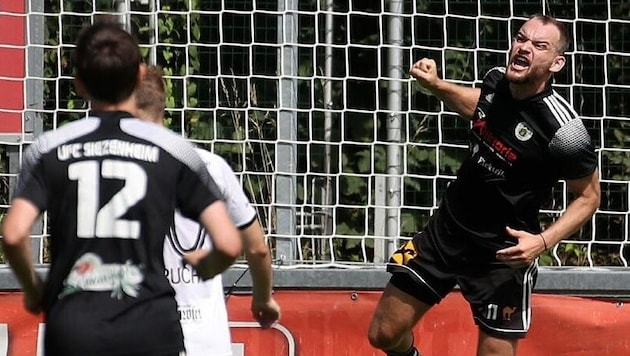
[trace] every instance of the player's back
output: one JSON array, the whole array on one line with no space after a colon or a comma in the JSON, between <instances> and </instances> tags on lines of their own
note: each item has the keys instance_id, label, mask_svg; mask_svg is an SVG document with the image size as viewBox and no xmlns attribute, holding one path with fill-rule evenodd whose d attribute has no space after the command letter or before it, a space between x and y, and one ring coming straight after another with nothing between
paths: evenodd
<instances>
[{"instance_id":1,"label":"player's back","mask_svg":"<svg viewBox=\"0 0 630 356\"><path fill-rule=\"evenodd\" d=\"M182 335L172 289L164 276L163 239L171 223L174 209L178 205L191 216L196 216L219 195L212 195L210 179L194 150L180 137L157 125L142 122L123 112L97 112L96 116L69 124L53 132L44 134L37 140L25 161L24 186L31 179L43 180L42 191L18 192L49 212L52 260L44 297L47 324L46 343L47 354L116 354L124 350L129 353L158 355L165 352L174 353L182 349ZM74 335L72 342L67 339L67 335Z\"/></svg>"}]
</instances>

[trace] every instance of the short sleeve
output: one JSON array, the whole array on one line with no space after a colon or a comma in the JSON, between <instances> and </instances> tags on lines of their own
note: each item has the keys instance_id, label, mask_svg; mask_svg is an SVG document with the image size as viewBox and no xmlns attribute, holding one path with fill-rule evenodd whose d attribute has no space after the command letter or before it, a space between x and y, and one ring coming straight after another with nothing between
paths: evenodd
<instances>
[{"instance_id":1,"label":"short sleeve","mask_svg":"<svg viewBox=\"0 0 630 356\"><path fill-rule=\"evenodd\" d=\"M211 175L220 187L227 205L229 215L237 227L243 228L249 225L256 217L256 211L252 206L243 189L241 184L233 171L227 162L221 157L214 155L212 162L209 162L207 168Z\"/></svg>"},{"instance_id":2,"label":"short sleeve","mask_svg":"<svg viewBox=\"0 0 630 356\"><path fill-rule=\"evenodd\" d=\"M186 164L182 165L177 184L177 206L183 215L194 220L198 220L199 216L203 210L216 201L223 199L222 195L217 185L206 169L204 163L195 151L190 145L190 152L186 152Z\"/></svg>"},{"instance_id":3,"label":"short sleeve","mask_svg":"<svg viewBox=\"0 0 630 356\"><path fill-rule=\"evenodd\" d=\"M47 210L48 202L48 191L46 188L43 160L43 154L45 146L45 137L41 136L25 150L22 166L18 176L17 185L12 198L20 198L25 199L31 202L41 211Z\"/></svg>"},{"instance_id":4,"label":"short sleeve","mask_svg":"<svg viewBox=\"0 0 630 356\"><path fill-rule=\"evenodd\" d=\"M555 165L558 169L561 178L566 179L575 179L584 177L592 173L597 167L597 156L594 150L590 136L583 123L579 118L574 118L560 128L559 128L551 140L549 146Z\"/></svg>"},{"instance_id":5,"label":"short sleeve","mask_svg":"<svg viewBox=\"0 0 630 356\"><path fill-rule=\"evenodd\" d=\"M482 91L489 91L494 92L499 82L504 77L505 73L505 67L494 67L488 71L484 77L482 87Z\"/></svg>"}]
</instances>

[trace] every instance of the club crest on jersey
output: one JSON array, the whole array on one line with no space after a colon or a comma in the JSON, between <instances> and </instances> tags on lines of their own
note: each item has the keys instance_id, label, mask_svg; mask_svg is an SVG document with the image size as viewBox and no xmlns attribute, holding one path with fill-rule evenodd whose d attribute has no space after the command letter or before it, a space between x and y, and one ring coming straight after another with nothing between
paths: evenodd
<instances>
[{"instance_id":1,"label":"club crest on jersey","mask_svg":"<svg viewBox=\"0 0 630 356\"><path fill-rule=\"evenodd\" d=\"M533 135L533 132L525 122L519 122L516 126L515 131L515 135L518 140L522 141L526 141L530 139Z\"/></svg>"}]
</instances>

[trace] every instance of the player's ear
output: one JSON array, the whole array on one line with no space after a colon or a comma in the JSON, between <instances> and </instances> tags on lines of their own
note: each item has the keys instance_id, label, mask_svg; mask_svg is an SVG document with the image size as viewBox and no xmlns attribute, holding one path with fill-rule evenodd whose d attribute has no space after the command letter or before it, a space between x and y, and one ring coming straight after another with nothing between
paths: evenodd
<instances>
[{"instance_id":1,"label":"player's ear","mask_svg":"<svg viewBox=\"0 0 630 356\"><path fill-rule=\"evenodd\" d=\"M553 73L557 73L558 72L565 66L566 62L566 58L563 56L556 56L553 61L551 66L549 70Z\"/></svg>"},{"instance_id":2,"label":"player's ear","mask_svg":"<svg viewBox=\"0 0 630 356\"><path fill-rule=\"evenodd\" d=\"M141 63L139 66L137 82L138 85L143 81L146 74L147 69L147 65L145 63Z\"/></svg>"}]
</instances>

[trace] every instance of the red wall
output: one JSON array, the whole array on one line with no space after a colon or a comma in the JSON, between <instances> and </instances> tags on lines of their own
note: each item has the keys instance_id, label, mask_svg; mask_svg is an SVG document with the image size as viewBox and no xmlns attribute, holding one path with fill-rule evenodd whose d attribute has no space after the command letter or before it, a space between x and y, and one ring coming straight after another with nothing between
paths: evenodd
<instances>
[{"instance_id":1,"label":"red wall","mask_svg":"<svg viewBox=\"0 0 630 356\"><path fill-rule=\"evenodd\" d=\"M518 355L527 356L583 356L630 355L630 306L614 302L572 297L536 294L533 299L533 323L529 336L520 343ZM276 298L284 310L281 324L289 330L295 340L300 356L317 356L322 355L347 356L384 355L371 348L367 340L367 328L380 292L359 292L355 301L351 297L353 292L341 291L313 292L294 291L277 292ZM475 354L477 334L468 305L459 293L452 293L445 300L428 312L415 329L416 343L423 355L458 356ZM233 328L233 342L245 342L245 356L264 355L289 355L286 343L280 342L281 337L265 338L265 334L278 334L277 330L263 331L258 329L240 330ZM230 321L249 320L249 299L245 297L231 297L229 301ZM259 350L275 350L261 354Z\"/></svg>"},{"instance_id":2,"label":"red wall","mask_svg":"<svg viewBox=\"0 0 630 356\"><path fill-rule=\"evenodd\" d=\"M6 12L0 15L0 133L22 133L22 117L20 112L11 112L11 110L24 110L25 48L25 30L26 18L24 17L26 1L14 0L0 0L0 12Z\"/></svg>"},{"instance_id":3,"label":"red wall","mask_svg":"<svg viewBox=\"0 0 630 356\"><path fill-rule=\"evenodd\" d=\"M381 292L357 292L354 299L352 291L278 291L275 296L283 310L282 320L274 329L262 330L256 326L249 314L250 296L231 296L228 301L233 343L243 344L246 356L277 356L290 355L311 356L353 356L384 355L369 346L366 336L368 323ZM520 343L519 356L611 356L630 355L630 309L628 305L611 301L572 297L535 294L533 300L533 323L529 336ZM417 343L424 355L454 356L473 355L476 345L476 329L473 324L468 306L459 293L452 293L441 303L430 311L415 329ZM31 316L22 309L20 293L2 293L0 297L0 324L8 324L9 354L17 356L36 355L39 318ZM0 351L6 346L4 336L0 334Z\"/></svg>"}]
</instances>

